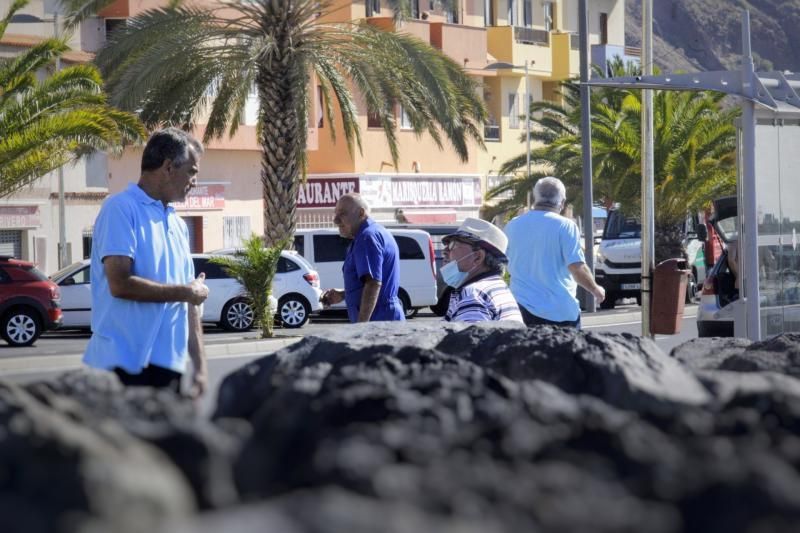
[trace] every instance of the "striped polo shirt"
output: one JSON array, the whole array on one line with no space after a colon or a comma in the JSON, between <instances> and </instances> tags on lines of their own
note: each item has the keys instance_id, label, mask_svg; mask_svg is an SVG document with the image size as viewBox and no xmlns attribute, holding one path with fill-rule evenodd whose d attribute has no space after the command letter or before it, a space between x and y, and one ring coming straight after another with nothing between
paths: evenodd
<instances>
[{"instance_id":1,"label":"striped polo shirt","mask_svg":"<svg viewBox=\"0 0 800 533\"><path fill-rule=\"evenodd\" d=\"M446 321L476 322L487 321L515 321L524 324L518 305L499 272L494 271L482 274L471 280L465 285L457 289L452 290L448 310L444 317Z\"/></svg>"}]
</instances>

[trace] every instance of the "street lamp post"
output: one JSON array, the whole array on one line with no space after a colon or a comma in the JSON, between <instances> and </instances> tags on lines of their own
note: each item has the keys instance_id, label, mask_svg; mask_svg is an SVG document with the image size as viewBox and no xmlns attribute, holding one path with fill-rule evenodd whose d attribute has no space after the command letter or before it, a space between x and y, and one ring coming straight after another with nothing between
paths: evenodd
<instances>
[{"instance_id":1,"label":"street lamp post","mask_svg":"<svg viewBox=\"0 0 800 533\"><path fill-rule=\"evenodd\" d=\"M68 261L67 254L66 238L64 173L63 166L59 166L57 170L58 181L59 229L58 260L58 265L59 269L65 267ZM42 19L37 16L28 14L19 14L12 16L10 23L53 23L53 34L55 39L60 38L60 30L58 13L54 13L52 19ZM61 68L61 64L60 55L55 58L55 71L58 72Z\"/></svg>"},{"instance_id":2,"label":"street lamp post","mask_svg":"<svg viewBox=\"0 0 800 533\"><path fill-rule=\"evenodd\" d=\"M529 177L531 173L530 148L531 137L530 134L530 92L529 69L529 65L534 63L526 59L523 65L515 65L504 62L498 62L487 65L483 70L498 70L505 69L524 68L525 84L525 101L526 147L526 175ZM531 193L529 190L528 195L528 208L530 209L532 204Z\"/></svg>"}]
</instances>

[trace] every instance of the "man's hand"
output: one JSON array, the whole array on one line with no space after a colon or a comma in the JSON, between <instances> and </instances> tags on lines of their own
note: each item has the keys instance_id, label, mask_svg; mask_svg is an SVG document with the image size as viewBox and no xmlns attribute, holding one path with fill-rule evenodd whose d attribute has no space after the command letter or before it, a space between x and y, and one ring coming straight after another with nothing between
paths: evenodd
<instances>
[{"instance_id":1,"label":"man's hand","mask_svg":"<svg viewBox=\"0 0 800 533\"><path fill-rule=\"evenodd\" d=\"M320 302L326 307L342 302L345 298L345 294L344 290L340 289L328 289L322 294L320 298Z\"/></svg>"},{"instance_id":2,"label":"man's hand","mask_svg":"<svg viewBox=\"0 0 800 533\"><path fill-rule=\"evenodd\" d=\"M207 388L208 380L208 374L206 364L196 366L193 372L192 381L189 392L189 396L193 399L198 399L203 396Z\"/></svg>"},{"instance_id":3,"label":"man's hand","mask_svg":"<svg viewBox=\"0 0 800 533\"><path fill-rule=\"evenodd\" d=\"M605 290L602 286L596 285L596 290L592 291L592 293L598 304L603 302L605 300L605 296L606 296Z\"/></svg>"},{"instance_id":4,"label":"man's hand","mask_svg":"<svg viewBox=\"0 0 800 533\"><path fill-rule=\"evenodd\" d=\"M205 284L205 273L200 273L197 278L187 285L189 289L189 293L187 296L187 302L193 305L201 305L207 298L209 293L209 289Z\"/></svg>"}]
</instances>

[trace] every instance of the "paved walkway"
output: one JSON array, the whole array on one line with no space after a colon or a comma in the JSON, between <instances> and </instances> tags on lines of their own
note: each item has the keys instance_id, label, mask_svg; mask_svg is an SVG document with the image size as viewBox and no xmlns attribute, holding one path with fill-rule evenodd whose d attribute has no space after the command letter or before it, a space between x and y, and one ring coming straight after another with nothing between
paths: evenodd
<instances>
[{"instance_id":1,"label":"paved walkway","mask_svg":"<svg viewBox=\"0 0 800 533\"><path fill-rule=\"evenodd\" d=\"M294 335L280 332L273 339L260 339L255 331L244 334L240 338L205 336L206 355L210 359L220 359L252 354L264 354L273 352L298 341L303 338L301 334ZM44 369L53 370L67 370L79 367L81 363L82 353L70 353L72 354L42 355L34 358L25 356L0 358L0 375L34 372ZM639 322L641 318L640 310L627 308L593 314L584 313L581 323L585 326L600 326ZM694 317L696 313L696 305L686 306L684 317Z\"/></svg>"}]
</instances>

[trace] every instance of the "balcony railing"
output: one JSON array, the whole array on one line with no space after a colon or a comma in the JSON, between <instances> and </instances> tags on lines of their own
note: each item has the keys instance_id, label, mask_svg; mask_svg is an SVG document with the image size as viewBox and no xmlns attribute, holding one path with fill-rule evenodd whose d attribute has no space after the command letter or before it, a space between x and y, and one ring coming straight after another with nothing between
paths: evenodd
<instances>
[{"instance_id":1,"label":"balcony railing","mask_svg":"<svg viewBox=\"0 0 800 533\"><path fill-rule=\"evenodd\" d=\"M500 141L500 125L490 125L486 124L488 125L484 125L484 139L488 141Z\"/></svg>"},{"instance_id":2,"label":"balcony railing","mask_svg":"<svg viewBox=\"0 0 800 533\"><path fill-rule=\"evenodd\" d=\"M549 44L549 32L537 29L525 27L514 26L514 35L515 41L519 43L547 45Z\"/></svg>"}]
</instances>

